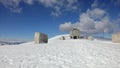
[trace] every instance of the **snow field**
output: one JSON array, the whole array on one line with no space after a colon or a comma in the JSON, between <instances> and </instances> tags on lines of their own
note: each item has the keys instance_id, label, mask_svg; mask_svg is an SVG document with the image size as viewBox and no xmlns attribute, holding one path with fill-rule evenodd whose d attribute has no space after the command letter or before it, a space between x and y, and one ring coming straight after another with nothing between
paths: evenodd
<instances>
[{"instance_id":1,"label":"snow field","mask_svg":"<svg viewBox=\"0 0 120 68\"><path fill-rule=\"evenodd\" d=\"M45 44L35 44L32 42L22 44L18 46L0 46L0 68L120 68L120 44L118 44L106 41L102 41L96 40L92 41L83 39L79 40L69 40L71 39L63 40L58 40L59 36L58 36L49 40L49 43Z\"/></svg>"}]
</instances>

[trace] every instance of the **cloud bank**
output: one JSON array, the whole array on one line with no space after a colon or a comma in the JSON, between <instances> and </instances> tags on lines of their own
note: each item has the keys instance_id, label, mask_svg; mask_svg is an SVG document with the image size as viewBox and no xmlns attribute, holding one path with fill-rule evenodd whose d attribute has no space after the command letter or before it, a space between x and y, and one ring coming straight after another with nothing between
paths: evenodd
<instances>
[{"instance_id":1,"label":"cloud bank","mask_svg":"<svg viewBox=\"0 0 120 68\"><path fill-rule=\"evenodd\" d=\"M93 9L89 9L84 13L80 14L80 18L78 22L75 22L73 25L72 22L65 22L64 24L60 24L60 30L64 32L69 31L73 28L76 28L81 29L79 30L83 33L90 34L101 33L105 32L103 33L111 33L117 30L118 29L116 25L115 27L115 24L111 22L111 21L107 12L104 10L97 8Z\"/></svg>"}]
</instances>

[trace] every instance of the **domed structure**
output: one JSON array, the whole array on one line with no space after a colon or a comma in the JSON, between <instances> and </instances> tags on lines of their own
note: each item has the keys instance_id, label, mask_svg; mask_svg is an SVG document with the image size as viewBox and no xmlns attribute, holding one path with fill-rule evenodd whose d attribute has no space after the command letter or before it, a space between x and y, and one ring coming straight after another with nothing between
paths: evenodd
<instances>
[{"instance_id":1,"label":"domed structure","mask_svg":"<svg viewBox=\"0 0 120 68\"><path fill-rule=\"evenodd\" d=\"M79 39L80 37L80 30L76 28L73 28L70 32L70 38L73 39Z\"/></svg>"}]
</instances>

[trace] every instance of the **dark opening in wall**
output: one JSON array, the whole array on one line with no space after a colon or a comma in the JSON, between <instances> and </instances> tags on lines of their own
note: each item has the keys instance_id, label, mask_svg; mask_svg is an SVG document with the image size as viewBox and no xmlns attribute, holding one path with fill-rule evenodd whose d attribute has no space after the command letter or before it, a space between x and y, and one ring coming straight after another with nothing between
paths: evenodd
<instances>
[{"instance_id":1,"label":"dark opening in wall","mask_svg":"<svg viewBox=\"0 0 120 68\"><path fill-rule=\"evenodd\" d=\"M77 36L74 36L74 39L77 39Z\"/></svg>"}]
</instances>

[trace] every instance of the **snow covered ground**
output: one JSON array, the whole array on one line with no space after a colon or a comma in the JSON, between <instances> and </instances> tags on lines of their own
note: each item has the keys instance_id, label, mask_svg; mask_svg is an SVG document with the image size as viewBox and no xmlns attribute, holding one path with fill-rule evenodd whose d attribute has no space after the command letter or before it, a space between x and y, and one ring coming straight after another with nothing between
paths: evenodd
<instances>
[{"instance_id":1,"label":"snow covered ground","mask_svg":"<svg viewBox=\"0 0 120 68\"><path fill-rule=\"evenodd\" d=\"M66 35L67 39L65 40L59 40L59 37L63 35L61 35L53 38L49 39L49 43L45 44L35 44L32 42L20 44L19 46L0 46L0 68L120 68L120 44L118 43L113 43L109 41L105 41L97 40L92 41L83 39L77 40L73 40L69 39Z\"/></svg>"}]
</instances>

